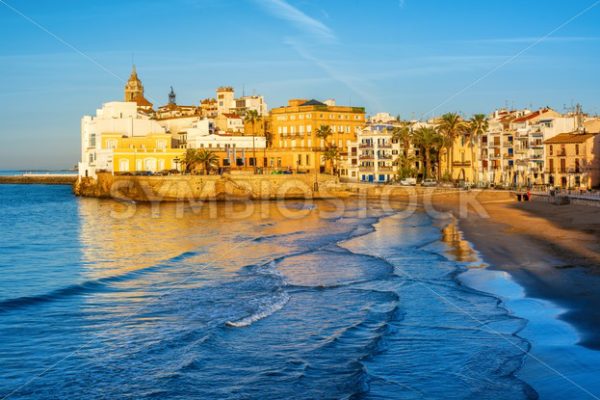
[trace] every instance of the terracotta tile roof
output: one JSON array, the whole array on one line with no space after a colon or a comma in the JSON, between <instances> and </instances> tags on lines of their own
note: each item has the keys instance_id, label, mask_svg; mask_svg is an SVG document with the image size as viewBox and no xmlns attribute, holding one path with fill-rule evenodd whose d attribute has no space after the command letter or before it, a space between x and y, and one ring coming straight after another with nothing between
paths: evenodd
<instances>
[{"instance_id":1,"label":"terracotta tile roof","mask_svg":"<svg viewBox=\"0 0 600 400\"><path fill-rule=\"evenodd\" d=\"M514 123L526 122L527 121L535 118L549 111L550 111L549 107L544 109L538 110L536 111L521 117L517 118L512 121Z\"/></svg>"},{"instance_id":2,"label":"terracotta tile roof","mask_svg":"<svg viewBox=\"0 0 600 400\"><path fill-rule=\"evenodd\" d=\"M137 104L138 106L147 107L151 107L154 105L146 99L143 95L137 95L134 100Z\"/></svg>"},{"instance_id":3,"label":"terracotta tile roof","mask_svg":"<svg viewBox=\"0 0 600 400\"><path fill-rule=\"evenodd\" d=\"M591 138L597 135L597 133L563 133L549 139L544 142L544 144L565 144L582 143Z\"/></svg>"}]
</instances>

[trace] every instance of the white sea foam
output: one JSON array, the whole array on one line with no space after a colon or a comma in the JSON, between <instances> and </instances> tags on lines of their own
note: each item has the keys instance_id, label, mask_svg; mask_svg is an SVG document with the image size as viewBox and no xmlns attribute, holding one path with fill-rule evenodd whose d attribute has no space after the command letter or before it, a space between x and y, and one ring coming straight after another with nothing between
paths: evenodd
<instances>
[{"instance_id":1,"label":"white sea foam","mask_svg":"<svg viewBox=\"0 0 600 400\"><path fill-rule=\"evenodd\" d=\"M226 322L227 326L239 328L249 326L255 322L265 318L269 316L282 309L287 303L290 299L290 297L287 293L283 292L279 295L274 297L274 301L264 304L260 305L255 313L236 321L230 321Z\"/></svg>"}]
</instances>

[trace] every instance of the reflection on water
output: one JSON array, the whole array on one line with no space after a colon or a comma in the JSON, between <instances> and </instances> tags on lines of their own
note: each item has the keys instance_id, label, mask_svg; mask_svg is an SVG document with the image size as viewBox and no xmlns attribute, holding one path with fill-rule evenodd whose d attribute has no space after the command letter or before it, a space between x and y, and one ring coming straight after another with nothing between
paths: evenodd
<instances>
[{"instance_id":1,"label":"reflection on water","mask_svg":"<svg viewBox=\"0 0 600 400\"><path fill-rule=\"evenodd\" d=\"M452 221L442 228L442 234L441 241L446 244L447 244L448 248L447 254L451 255L457 261L474 263L480 261L477 255L473 250L469 242L465 241L463 238L462 232L457 228L456 222ZM480 264L481 268L484 265Z\"/></svg>"},{"instance_id":2,"label":"reflection on water","mask_svg":"<svg viewBox=\"0 0 600 400\"><path fill-rule=\"evenodd\" d=\"M29 272L11 278L12 289L0 299L0 351L3 367L0 376L0 394L7 393L56 362L56 366L12 395L20 399L71 398L200 398L215 399L264 398L277 399L398 398L515 399L535 396L528 386L512 375L520 365L527 343L513 334L525 324L497 307L497 299L459 286L454 279L463 264L444 258L442 240L451 240L459 260L470 261L470 256L450 228L442 233L424 213L405 218L388 214L375 202L366 208L349 200L341 212L330 202L268 202L236 205L216 204L203 208L164 204L158 211L150 205L137 205L130 218L115 218L115 209L121 216L128 206L105 200L75 199L67 192L52 192L54 208L72 208L45 225L43 208L35 217L36 201L22 203L22 209L0 209L1 213L10 213L13 222L12 245L25 256L10 260ZM37 229L37 245L45 250L36 254L19 235L28 231L33 223ZM57 231L72 247L55 249ZM502 333L510 341L499 340L486 327ZM4 195L22 198L24 188ZM31 288L27 276L40 277Z\"/></svg>"}]
</instances>

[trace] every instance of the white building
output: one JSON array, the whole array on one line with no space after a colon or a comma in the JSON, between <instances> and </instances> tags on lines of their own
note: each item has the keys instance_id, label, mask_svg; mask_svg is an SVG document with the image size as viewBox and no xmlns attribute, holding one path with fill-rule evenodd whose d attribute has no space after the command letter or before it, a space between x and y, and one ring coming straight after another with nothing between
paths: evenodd
<instances>
[{"instance_id":1,"label":"white building","mask_svg":"<svg viewBox=\"0 0 600 400\"><path fill-rule=\"evenodd\" d=\"M146 136L152 134L164 134L165 130L160 124L146 115L138 112L138 104L134 102L110 102L103 104L102 108L97 110L95 116L84 116L81 121L81 160L78 165L79 176L96 177L96 170L104 169L108 170L112 169L111 151L101 147L101 134L117 134L128 137Z\"/></svg>"},{"instance_id":2,"label":"white building","mask_svg":"<svg viewBox=\"0 0 600 400\"><path fill-rule=\"evenodd\" d=\"M391 115L390 113L386 112L379 112L369 118L369 122L373 124L381 123L385 124L387 123L391 123L397 121L397 118Z\"/></svg>"},{"instance_id":3,"label":"white building","mask_svg":"<svg viewBox=\"0 0 600 400\"><path fill-rule=\"evenodd\" d=\"M212 132L212 128L209 120L206 119L199 122L193 127L186 130L187 138L186 148L205 148L218 150L237 149L251 149L262 150L266 148L266 138L261 136L246 136L226 134L217 134Z\"/></svg>"},{"instance_id":4,"label":"white building","mask_svg":"<svg viewBox=\"0 0 600 400\"><path fill-rule=\"evenodd\" d=\"M381 183L393 180L395 173L395 168L394 163L401 151L401 144L392 139L392 135L391 130L394 126L390 124L374 124L357 131L357 141L349 146L348 160L346 162L347 175L349 179L361 182Z\"/></svg>"},{"instance_id":5,"label":"white building","mask_svg":"<svg viewBox=\"0 0 600 400\"><path fill-rule=\"evenodd\" d=\"M243 96L235 99L235 92L233 88L228 86L223 87L219 87L216 92L217 96L217 113L218 115L235 113L244 116L247 111L252 110L256 111L259 116L266 116L268 113L268 108L263 96L251 95L253 96Z\"/></svg>"},{"instance_id":6,"label":"white building","mask_svg":"<svg viewBox=\"0 0 600 400\"><path fill-rule=\"evenodd\" d=\"M490 115L488 132L480 138L481 164L479 174L480 180L489 183L511 185L519 185L542 184L545 180L545 154L544 141L561 133L573 131L577 123L573 115L564 116L548 107L535 111L526 109L510 111L506 110L498 110Z\"/></svg>"}]
</instances>

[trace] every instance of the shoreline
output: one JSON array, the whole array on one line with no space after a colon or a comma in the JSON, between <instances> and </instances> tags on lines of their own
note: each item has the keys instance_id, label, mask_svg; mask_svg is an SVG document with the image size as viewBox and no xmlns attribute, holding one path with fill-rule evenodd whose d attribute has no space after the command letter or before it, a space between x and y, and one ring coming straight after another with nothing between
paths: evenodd
<instances>
[{"instance_id":1,"label":"shoreline","mask_svg":"<svg viewBox=\"0 0 600 400\"><path fill-rule=\"evenodd\" d=\"M600 323L600 290L600 268L600 218L595 207L579 205L558 206L544 202L535 201L526 203L485 198L481 199L480 203L488 214L488 219L471 211L466 215L458 215L458 200L445 197L434 202L435 207L453 214L466 241L470 242L491 271L507 272L515 282L524 289L525 297L546 300L565 310L557 318L572 325L579 335L578 345L595 350L600 350L600 333L597 329Z\"/></svg>"}]
</instances>

